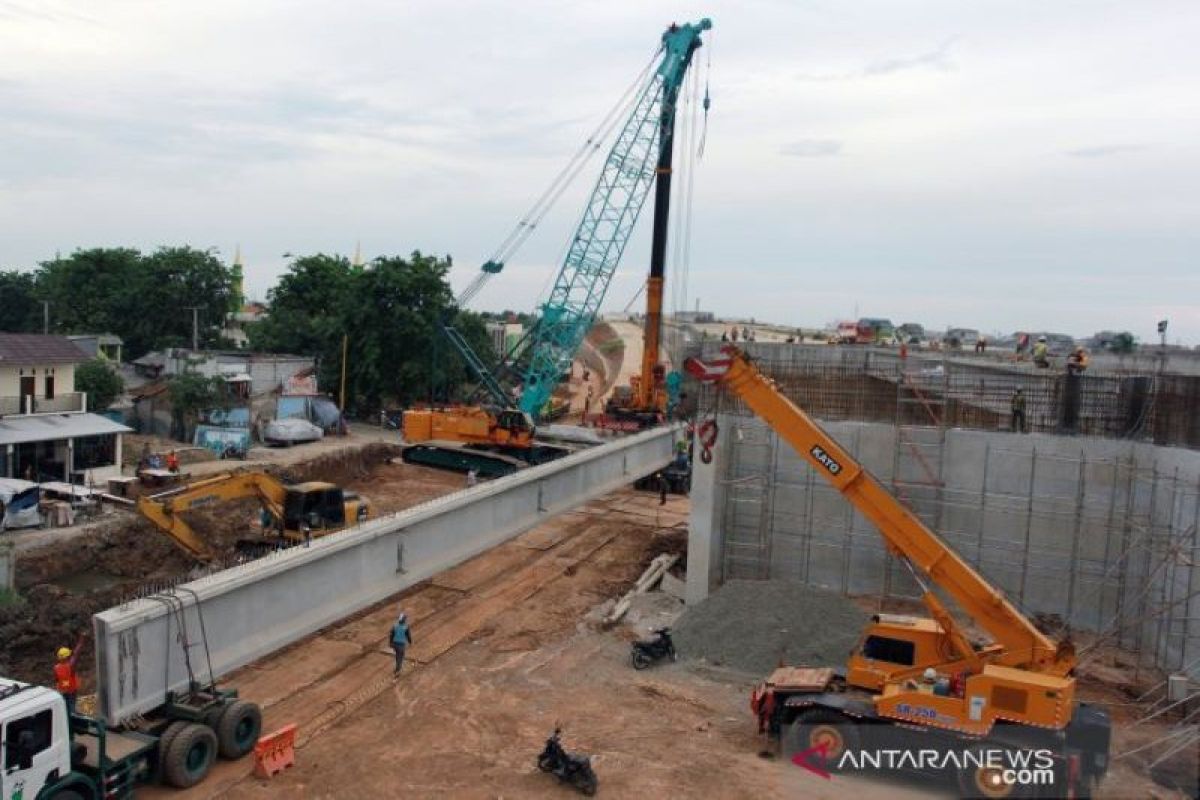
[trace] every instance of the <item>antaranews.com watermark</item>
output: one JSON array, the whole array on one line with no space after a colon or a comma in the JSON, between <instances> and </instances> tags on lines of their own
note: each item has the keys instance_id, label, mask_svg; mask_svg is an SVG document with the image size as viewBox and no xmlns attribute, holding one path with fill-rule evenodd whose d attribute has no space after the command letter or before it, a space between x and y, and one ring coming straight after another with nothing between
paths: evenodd
<instances>
[{"instance_id":1,"label":"antaranews.com watermark","mask_svg":"<svg viewBox=\"0 0 1200 800\"><path fill-rule=\"evenodd\" d=\"M828 757L829 744L823 743L795 754L791 760L795 764L826 779L832 778L831 769L839 772L906 771L931 773L975 771L993 789L1011 786L1052 786L1056 783L1055 760L1052 751L1044 749L1018 749L975 747L963 750L945 749L876 748L846 750L831 761Z\"/></svg>"}]
</instances>

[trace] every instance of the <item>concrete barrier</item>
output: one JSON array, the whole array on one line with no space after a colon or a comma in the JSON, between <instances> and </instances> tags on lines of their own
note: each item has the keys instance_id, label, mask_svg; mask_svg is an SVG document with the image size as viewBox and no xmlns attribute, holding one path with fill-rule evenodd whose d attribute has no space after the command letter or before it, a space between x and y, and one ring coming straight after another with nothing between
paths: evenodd
<instances>
[{"instance_id":1,"label":"concrete barrier","mask_svg":"<svg viewBox=\"0 0 1200 800\"><path fill-rule=\"evenodd\" d=\"M309 547L295 548L179 586L172 592L138 600L94 615L99 712L114 724L162 704L167 692L186 689L190 672L203 682L210 674L219 677L434 575L539 524L551 516L626 485L663 467L671 458L676 429L662 428L627 437L451 495L313 542Z\"/></svg>"}]
</instances>

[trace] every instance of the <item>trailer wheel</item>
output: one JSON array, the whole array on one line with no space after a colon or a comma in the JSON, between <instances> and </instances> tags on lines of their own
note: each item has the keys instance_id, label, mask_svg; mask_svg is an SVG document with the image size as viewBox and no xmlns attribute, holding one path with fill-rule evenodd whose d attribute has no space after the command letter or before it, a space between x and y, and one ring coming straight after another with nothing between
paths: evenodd
<instances>
[{"instance_id":1,"label":"trailer wheel","mask_svg":"<svg viewBox=\"0 0 1200 800\"><path fill-rule=\"evenodd\" d=\"M241 758L252 750L261 733L262 721L261 711L257 705L246 701L238 700L225 707L218 720L216 727L216 732L220 755L228 759Z\"/></svg>"},{"instance_id":2,"label":"trailer wheel","mask_svg":"<svg viewBox=\"0 0 1200 800\"><path fill-rule=\"evenodd\" d=\"M178 720L170 722L159 737L157 755L157 774L164 777L166 769L167 753L172 742L179 732L186 728L190 723Z\"/></svg>"},{"instance_id":3,"label":"trailer wheel","mask_svg":"<svg viewBox=\"0 0 1200 800\"><path fill-rule=\"evenodd\" d=\"M832 711L821 709L809 709L799 714L789 726L784 737L784 754L789 760L808 751L814 751L805 757L809 762L833 772L844 752L859 749L859 736L852 720L845 716ZM820 763L820 754L823 750L825 763Z\"/></svg>"},{"instance_id":4,"label":"trailer wheel","mask_svg":"<svg viewBox=\"0 0 1200 800\"><path fill-rule=\"evenodd\" d=\"M1035 796L1035 788L1026 785L1005 783L1003 779L1003 770L985 766L975 767L969 763L958 773L959 794L964 798L980 798L987 800L1014 798L1026 798ZM967 754L977 754L979 761L985 760L987 751L998 749L994 746L976 745L969 750Z\"/></svg>"},{"instance_id":5,"label":"trailer wheel","mask_svg":"<svg viewBox=\"0 0 1200 800\"><path fill-rule=\"evenodd\" d=\"M166 751L164 775L167 784L177 788L188 788L202 781L207 775L214 761L217 750L217 737L209 727L199 724L189 723L175 735Z\"/></svg>"},{"instance_id":6,"label":"trailer wheel","mask_svg":"<svg viewBox=\"0 0 1200 800\"><path fill-rule=\"evenodd\" d=\"M68 788L59 791L50 796L50 800L85 800L84 795L74 789Z\"/></svg>"}]
</instances>

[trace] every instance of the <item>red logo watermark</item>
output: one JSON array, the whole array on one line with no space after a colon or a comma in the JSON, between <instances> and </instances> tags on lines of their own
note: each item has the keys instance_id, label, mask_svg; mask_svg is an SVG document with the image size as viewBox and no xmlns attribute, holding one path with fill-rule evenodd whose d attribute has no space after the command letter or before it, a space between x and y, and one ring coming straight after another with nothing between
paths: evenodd
<instances>
[{"instance_id":1,"label":"red logo watermark","mask_svg":"<svg viewBox=\"0 0 1200 800\"><path fill-rule=\"evenodd\" d=\"M795 754L792 758L792 763L826 779L831 779L831 775L825 768L829 746L827 742L822 743ZM819 755L819 763L810 759L815 755Z\"/></svg>"}]
</instances>

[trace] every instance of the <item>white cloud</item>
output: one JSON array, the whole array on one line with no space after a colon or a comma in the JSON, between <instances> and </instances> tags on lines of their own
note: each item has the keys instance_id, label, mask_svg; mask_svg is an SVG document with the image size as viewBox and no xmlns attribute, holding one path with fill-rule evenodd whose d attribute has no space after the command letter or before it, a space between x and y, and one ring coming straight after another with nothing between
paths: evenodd
<instances>
[{"instance_id":1,"label":"white cloud","mask_svg":"<svg viewBox=\"0 0 1200 800\"><path fill-rule=\"evenodd\" d=\"M1196 295L1200 172L1199 7L1193 2L968 4L947 0L916 6L876 0L817 5L768 0L716 0L707 9L715 26L695 65L714 98L694 199L691 294L719 312L816 324L854 311L939 325L951 322L987 329L1060 328L1077 334L1124 326L1150 336L1156 311ZM403 253L414 249L454 255L464 283L649 58L665 23L693 12L680 3L584 2L325 3L314 0L212 0L202 5L121 0L0 0L0 266L26 266L77 246L180 243L244 249L252 291L263 295L283 265L282 253L322 250ZM595 161L480 303L531 308L558 261L598 167ZM606 304L624 307L648 261L648 208ZM1200 319L1181 313L1171 332L1200 342Z\"/></svg>"}]
</instances>

